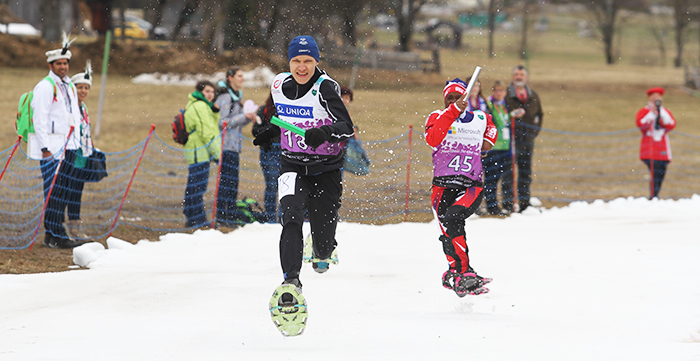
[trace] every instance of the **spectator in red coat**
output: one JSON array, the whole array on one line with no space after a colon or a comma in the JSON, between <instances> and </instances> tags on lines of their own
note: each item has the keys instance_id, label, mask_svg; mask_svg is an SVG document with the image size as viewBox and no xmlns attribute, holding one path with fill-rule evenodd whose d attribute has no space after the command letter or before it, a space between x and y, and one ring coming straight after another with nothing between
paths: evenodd
<instances>
[{"instance_id":1,"label":"spectator in red coat","mask_svg":"<svg viewBox=\"0 0 700 361\"><path fill-rule=\"evenodd\" d=\"M660 87L655 87L647 90L648 104L637 112L636 119L636 124L642 133L640 149L640 158L647 166L650 170L651 176L650 191L651 189L650 199L658 196L668 165L672 158L671 149L668 133L676 127L676 121L671 112L671 111L661 105L664 93L664 89Z\"/></svg>"}]
</instances>

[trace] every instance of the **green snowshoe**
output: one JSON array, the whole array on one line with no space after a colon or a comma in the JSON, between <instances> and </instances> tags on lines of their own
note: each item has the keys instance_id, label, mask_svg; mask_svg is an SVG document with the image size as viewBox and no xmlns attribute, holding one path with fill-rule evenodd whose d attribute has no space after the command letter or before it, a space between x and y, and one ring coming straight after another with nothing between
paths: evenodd
<instances>
[{"instance_id":1,"label":"green snowshoe","mask_svg":"<svg viewBox=\"0 0 700 361\"><path fill-rule=\"evenodd\" d=\"M293 283L284 283L275 289L269 304L272 320L275 325L282 334L288 337L301 335L305 328L308 317L307 304L302 292L301 288Z\"/></svg>"}]
</instances>

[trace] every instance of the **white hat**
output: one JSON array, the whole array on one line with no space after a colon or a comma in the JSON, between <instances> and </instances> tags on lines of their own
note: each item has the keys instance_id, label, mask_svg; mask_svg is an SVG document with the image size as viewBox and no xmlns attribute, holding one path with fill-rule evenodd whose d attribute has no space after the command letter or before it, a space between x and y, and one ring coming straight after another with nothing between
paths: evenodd
<instances>
[{"instance_id":1,"label":"white hat","mask_svg":"<svg viewBox=\"0 0 700 361\"><path fill-rule=\"evenodd\" d=\"M48 51L44 54L47 56L47 63L50 63L60 59L71 59L72 53L68 49L72 42L78 38L70 40L67 34L63 31L62 40L62 48Z\"/></svg>"},{"instance_id":2,"label":"white hat","mask_svg":"<svg viewBox=\"0 0 700 361\"><path fill-rule=\"evenodd\" d=\"M71 79L72 83L77 85L78 84L87 84L92 87L92 74L91 63L89 59L86 64L85 72L79 73L74 75Z\"/></svg>"}]
</instances>

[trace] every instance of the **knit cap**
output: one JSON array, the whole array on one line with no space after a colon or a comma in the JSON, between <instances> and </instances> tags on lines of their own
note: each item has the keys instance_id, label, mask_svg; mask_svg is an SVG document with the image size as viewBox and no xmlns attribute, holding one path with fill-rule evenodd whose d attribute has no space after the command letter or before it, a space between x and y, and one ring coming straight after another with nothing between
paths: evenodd
<instances>
[{"instance_id":1,"label":"knit cap","mask_svg":"<svg viewBox=\"0 0 700 361\"><path fill-rule=\"evenodd\" d=\"M307 35L302 35L294 38L289 44L288 53L288 58L290 62L292 58L301 55L307 55L313 57L316 61L320 61L320 54L318 46L315 40L311 36Z\"/></svg>"}]
</instances>

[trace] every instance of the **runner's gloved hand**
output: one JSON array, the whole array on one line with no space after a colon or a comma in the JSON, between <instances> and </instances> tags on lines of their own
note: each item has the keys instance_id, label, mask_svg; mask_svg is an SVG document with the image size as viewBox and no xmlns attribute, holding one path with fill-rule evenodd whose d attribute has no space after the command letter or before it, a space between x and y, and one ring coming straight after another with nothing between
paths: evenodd
<instances>
[{"instance_id":1,"label":"runner's gloved hand","mask_svg":"<svg viewBox=\"0 0 700 361\"><path fill-rule=\"evenodd\" d=\"M306 130L305 135L305 144L313 148L318 148L322 144L327 141L331 139L329 130L327 126L322 126L318 128L313 128Z\"/></svg>"},{"instance_id":2,"label":"runner's gloved hand","mask_svg":"<svg viewBox=\"0 0 700 361\"><path fill-rule=\"evenodd\" d=\"M253 144L262 148L266 152L268 152L272 149L273 139L280 135L280 128L274 125L270 125L262 131L256 135Z\"/></svg>"}]
</instances>

